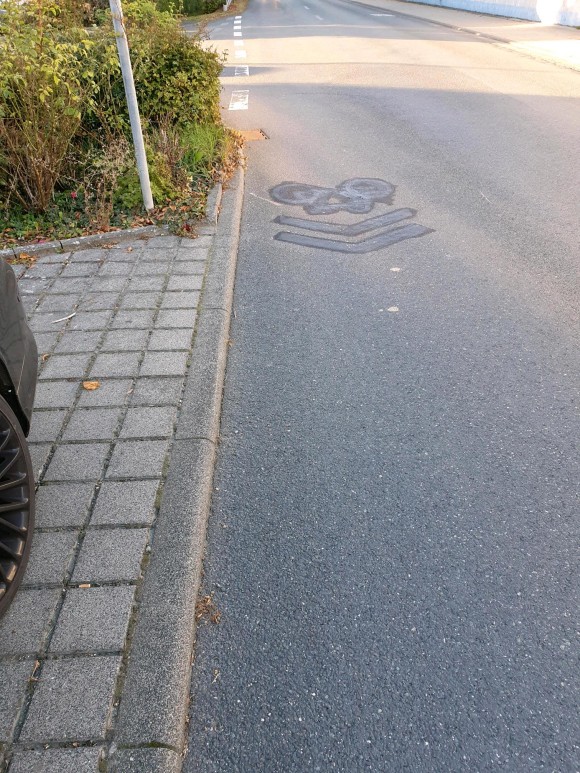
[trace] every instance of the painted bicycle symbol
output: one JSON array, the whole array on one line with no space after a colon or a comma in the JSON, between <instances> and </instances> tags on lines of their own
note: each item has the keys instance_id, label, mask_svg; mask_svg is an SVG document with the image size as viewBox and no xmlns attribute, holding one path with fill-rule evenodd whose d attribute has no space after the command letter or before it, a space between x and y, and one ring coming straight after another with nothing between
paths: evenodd
<instances>
[{"instance_id":1,"label":"painted bicycle symbol","mask_svg":"<svg viewBox=\"0 0 580 773\"><path fill-rule=\"evenodd\" d=\"M345 237L356 237L383 228L379 233L358 241L344 241L285 231L275 234L276 240L314 248L353 254L362 254L381 249L405 240L422 236L434 231L417 223L396 224L414 217L417 213L415 209L401 208L348 225L280 215L273 220L277 223L320 233L339 235ZM377 203L393 204L395 186L389 182L374 178L354 178L345 181L333 188L290 182L281 183L270 190L271 197L275 202L302 207L310 215L330 214L343 211L355 214L368 214Z\"/></svg>"},{"instance_id":2,"label":"painted bicycle symbol","mask_svg":"<svg viewBox=\"0 0 580 773\"><path fill-rule=\"evenodd\" d=\"M395 189L393 185L383 180L371 178L354 178L345 181L333 188L327 188L311 185L288 182L282 183L271 189L270 194L273 199L280 203L302 206L307 213L312 215L321 214L329 214L342 211L358 214L369 213L377 202L391 203L391 198Z\"/></svg>"}]
</instances>

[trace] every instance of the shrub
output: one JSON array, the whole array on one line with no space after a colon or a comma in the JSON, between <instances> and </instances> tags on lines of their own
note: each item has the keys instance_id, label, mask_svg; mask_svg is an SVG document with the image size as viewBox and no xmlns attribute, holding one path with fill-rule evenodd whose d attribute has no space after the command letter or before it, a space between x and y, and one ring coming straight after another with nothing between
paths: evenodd
<instances>
[{"instance_id":1,"label":"shrub","mask_svg":"<svg viewBox=\"0 0 580 773\"><path fill-rule=\"evenodd\" d=\"M78 28L58 29L59 4L42 0L36 4L37 13L33 15L15 0L8 0L4 6L5 13L0 16L0 181L5 198L15 197L24 207L37 211L45 210L51 199L72 141L80 126L83 106L90 102L94 89L90 39Z\"/></svg>"}]
</instances>

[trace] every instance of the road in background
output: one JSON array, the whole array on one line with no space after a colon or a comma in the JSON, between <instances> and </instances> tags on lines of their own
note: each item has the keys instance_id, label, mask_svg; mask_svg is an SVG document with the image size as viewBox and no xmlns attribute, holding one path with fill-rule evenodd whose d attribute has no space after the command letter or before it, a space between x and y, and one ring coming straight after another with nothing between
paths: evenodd
<instances>
[{"instance_id":1,"label":"road in background","mask_svg":"<svg viewBox=\"0 0 580 773\"><path fill-rule=\"evenodd\" d=\"M200 624L193 677L190 742L185 771L292 773L302 771L576 771L578 766L578 462L578 220L579 74L518 55L467 34L352 2L252 0L240 23L225 22L211 35L217 47L230 51L222 98L227 122L242 130L262 129L270 139L248 143L247 183L219 456L203 581L221 614L221 622ZM382 182L367 199L352 198L353 183L330 194L305 185L331 189L355 178L377 178L396 187L390 199ZM393 213L400 221L377 221L346 231L337 228Z\"/></svg>"}]
</instances>

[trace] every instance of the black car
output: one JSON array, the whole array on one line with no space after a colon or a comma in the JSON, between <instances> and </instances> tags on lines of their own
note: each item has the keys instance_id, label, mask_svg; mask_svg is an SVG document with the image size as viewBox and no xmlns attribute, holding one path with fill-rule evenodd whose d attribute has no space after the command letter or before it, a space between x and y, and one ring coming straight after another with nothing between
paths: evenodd
<instances>
[{"instance_id":1,"label":"black car","mask_svg":"<svg viewBox=\"0 0 580 773\"><path fill-rule=\"evenodd\" d=\"M34 506L35 484L31 461L26 439L29 430L37 379L37 348L22 305L14 272L4 260L0 258L0 615L6 610L15 593L24 573L30 550L34 521Z\"/></svg>"}]
</instances>

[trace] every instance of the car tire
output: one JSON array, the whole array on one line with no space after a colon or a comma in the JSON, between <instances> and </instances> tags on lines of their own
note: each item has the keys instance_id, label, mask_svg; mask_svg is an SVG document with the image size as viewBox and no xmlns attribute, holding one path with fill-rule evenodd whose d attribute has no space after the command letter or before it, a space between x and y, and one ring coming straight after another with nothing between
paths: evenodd
<instances>
[{"instance_id":1,"label":"car tire","mask_svg":"<svg viewBox=\"0 0 580 773\"><path fill-rule=\"evenodd\" d=\"M35 484L31 460L26 439L16 416L6 401L0 396L0 616L6 611L23 577L29 556L34 525L35 503Z\"/></svg>"}]
</instances>

